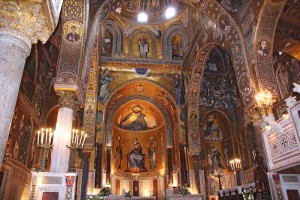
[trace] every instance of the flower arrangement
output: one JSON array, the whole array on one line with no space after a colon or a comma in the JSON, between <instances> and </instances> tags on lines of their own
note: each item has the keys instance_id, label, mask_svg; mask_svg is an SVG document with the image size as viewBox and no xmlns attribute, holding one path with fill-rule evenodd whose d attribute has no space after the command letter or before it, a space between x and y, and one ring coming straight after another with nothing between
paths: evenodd
<instances>
[{"instance_id":1,"label":"flower arrangement","mask_svg":"<svg viewBox=\"0 0 300 200\"><path fill-rule=\"evenodd\" d=\"M130 190L127 192L125 192L125 198L131 198L132 194L131 196L131 191Z\"/></svg>"},{"instance_id":2,"label":"flower arrangement","mask_svg":"<svg viewBox=\"0 0 300 200\"><path fill-rule=\"evenodd\" d=\"M254 200L254 193L252 189L252 188L248 191L243 191L243 199L246 200Z\"/></svg>"},{"instance_id":3,"label":"flower arrangement","mask_svg":"<svg viewBox=\"0 0 300 200\"><path fill-rule=\"evenodd\" d=\"M184 196L190 194L189 190L184 186L180 188L179 193L183 195Z\"/></svg>"},{"instance_id":4,"label":"flower arrangement","mask_svg":"<svg viewBox=\"0 0 300 200\"><path fill-rule=\"evenodd\" d=\"M105 187L101 189L98 195L100 198L101 199L105 198L111 194L110 191L110 187Z\"/></svg>"}]
</instances>

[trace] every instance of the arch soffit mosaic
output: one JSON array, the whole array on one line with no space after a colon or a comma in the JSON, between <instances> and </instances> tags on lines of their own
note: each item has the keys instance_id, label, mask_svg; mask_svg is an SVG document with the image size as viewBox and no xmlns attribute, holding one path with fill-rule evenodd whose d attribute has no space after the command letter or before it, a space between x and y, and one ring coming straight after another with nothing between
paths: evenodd
<instances>
[{"instance_id":1,"label":"arch soffit mosaic","mask_svg":"<svg viewBox=\"0 0 300 200\"><path fill-rule=\"evenodd\" d=\"M214 1L203 0L201 3L197 3L187 2L191 5L198 9L203 14L209 18L216 23L220 30L224 35L229 45L232 50L232 60L236 76L238 82L243 84L239 84L239 89L242 95L244 104L246 109L250 107L254 104L254 100L255 88L250 76L249 64L248 64L245 47L244 41L241 29L235 21L227 11L218 2ZM196 65L194 63L193 69Z\"/></svg>"},{"instance_id":2,"label":"arch soffit mosaic","mask_svg":"<svg viewBox=\"0 0 300 200\"><path fill-rule=\"evenodd\" d=\"M256 66L255 70L258 81L259 86L261 90L267 90L273 93L273 95L278 96L279 92L272 64L273 56L273 43L275 36L276 28L283 8L287 0L283 0L275 1L268 0L263 2L264 3L259 15L254 42L255 46L256 58ZM268 52L261 54L260 51L262 41L265 41Z\"/></svg>"},{"instance_id":3,"label":"arch soffit mosaic","mask_svg":"<svg viewBox=\"0 0 300 200\"><path fill-rule=\"evenodd\" d=\"M192 155L199 155L199 154L201 150L201 146L199 130L200 124L198 119L199 117L199 107L198 109L200 92L201 80L203 76L204 71L206 62L212 49L219 45L216 43L209 43L200 49L197 54L194 66L192 70L192 73L190 85L188 87L188 131L189 153ZM190 116L196 115L196 118Z\"/></svg>"},{"instance_id":4,"label":"arch soffit mosaic","mask_svg":"<svg viewBox=\"0 0 300 200\"><path fill-rule=\"evenodd\" d=\"M124 0L105 0L104 2L99 8L94 16L92 20L91 26L89 30L89 34L87 36L87 40L86 44L84 61L83 63L81 77L81 82L83 83L86 79L88 75L91 63L91 62L93 51L97 37L100 28L99 24L101 24L105 19L108 15L108 14L119 7L123 1Z\"/></svg>"},{"instance_id":5,"label":"arch soffit mosaic","mask_svg":"<svg viewBox=\"0 0 300 200\"><path fill-rule=\"evenodd\" d=\"M173 108L176 109L176 104L173 95L170 94L169 91L162 86L150 80L145 79L141 78L139 78L132 80L128 81L115 89L112 91L110 96L108 100L106 101L108 102L106 107L104 111L104 116L106 116L105 112L106 113L109 112L112 103L113 104L114 104L122 99L123 98L117 99L116 98L117 94L121 92L119 91L126 89L127 87L129 88L136 84L143 83L149 84L150 85L158 89L165 94L170 101ZM159 98L154 98L157 97L157 96L153 97L150 98L152 98L159 102ZM179 116L176 116L176 119L172 119L175 121L179 121ZM170 113L169 109L167 109L169 112ZM122 97L125 98L126 96Z\"/></svg>"},{"instance_id":6,"label":"arch soffit mosaic","mask_svg":"<svg viewBox=\"0 0 300 200\"><path fill-rule=\"evenodd\" d=\"M172 38L177 34L179 34L181 38L182 42L183 49L184 53L187 49L187 47L186 45L187 39L183 29L183 25L179 24L176 24L169 27L164 34L163 39L163 49L164 55L162 56L166 59L172 59Z\"/></svg>"}]
</instances>

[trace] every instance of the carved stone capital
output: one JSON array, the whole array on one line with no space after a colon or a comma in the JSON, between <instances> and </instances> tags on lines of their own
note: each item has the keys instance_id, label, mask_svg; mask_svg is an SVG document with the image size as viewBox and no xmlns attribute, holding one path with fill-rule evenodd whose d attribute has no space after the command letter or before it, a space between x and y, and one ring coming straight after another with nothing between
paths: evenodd
<instances>
[{"instance_id":1,"label":"carved stone capital","mask_svg":"<svg viewBox=\"0 0 300 200\"><path fill-rule=\"evenodd\" d=\"M38 39L44 43L46 42L53 31L56 25L51 14L52 11L49 10L49 1L18 0L20 1L0 1L0 33L13 36L22 40L30 47L33 43L37 43Z\"/></svg>"},{"instance_id":2,"label":"carved stone capital","mask_svg":"<svg viewBox=\"0 0 300 200\"><path fill-rule=\"evenodd\" d=\"M63 91L56 91L57 94L59 98L58 103L59 101L59 106L62 107L67 107L72 109L73 111L76 110L79 105L79 102L76 97L76 93L75 92Z\"/></svg>"},{"instance_id":3,"label":"carved stone capital","mask_svg":"<svg viewBox=\"0 0 300 200\"><path fill-rule=\"evenodd\" d=\"M75 75L71 73L60 73L59 75L58 73L54 86L55 91L63 90L66 91L73 92L77 92L78 90L79 89L76 75Z\"/></svg>"}]
</instances>

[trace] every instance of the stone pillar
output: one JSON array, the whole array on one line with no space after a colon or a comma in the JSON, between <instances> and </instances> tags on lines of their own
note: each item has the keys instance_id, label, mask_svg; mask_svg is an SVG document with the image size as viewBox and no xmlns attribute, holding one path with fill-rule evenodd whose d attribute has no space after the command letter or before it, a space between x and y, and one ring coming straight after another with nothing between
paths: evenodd
<instances>
[{"instance_id":1,"label":"stone pillar","mask_svg":"<svg viewBox=\"0 0 300 200\"><path fill-rule=\"evenodd\" d=\"M69 159L70 151L67 146L69 146L71 137L73 117L73 110L76 105L76 101L74 101L74 97L75 93L73 92L68 92L58 91L57 93L60 99L59 98L60 107L58 113L56 128L53 141L53 150L51 156L51 161L50 172L62 173L66 173L68 170Z\"/></svg>"},{"instance_id":2,"label":"stone pillar","mask_svg":"<svg viewBox=\"0 0 300 200\"><path fill-rule=\"evenodd\" d=\"M38 39L45 43L56 26L55 20L53 20L51 13L48 9L42 9L43 6L47 4L46 2L30 1L0 1L0 66L0 108L1 112L0 117L0 165L2 164L9 132L10 126L14 111L19 90L22 75L26 58L29 55L32 43L36 43Z\"/></svg>"},{"instance_id":3,"label":"stone pillar","mask_svg":"<svg viewBox=\"0 0 300 200\"><path fill-rule=\"evenodd\" d=\"M2 163L3 157L5 152L6 144L8 137L10 126L14 111L18 94L19 89L24 67L25 61L30 52L30 47L22 40L6 34L0 33L0 46L1 44L0 53L0 103L1 101L0 108L1 112L0 113L0 133L1 137L0 144L0 164Z\"/></svg>"}]
</instances>

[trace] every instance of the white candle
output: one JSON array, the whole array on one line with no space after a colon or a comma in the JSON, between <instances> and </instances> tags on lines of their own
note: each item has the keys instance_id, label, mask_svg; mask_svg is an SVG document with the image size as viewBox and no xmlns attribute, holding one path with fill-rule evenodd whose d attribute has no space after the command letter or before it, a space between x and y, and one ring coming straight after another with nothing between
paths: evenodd
<instances>
[{"instance_id":1,"label":"white candle","mask_svg":"<svg viewBox=\"0 0 300 200\"><path fill-rule=\"evenodd\" d=\"M85 141L87 136L87 134L85 134L84 137L82 144L81 148L82 147L83 147Z\"/></svg>"},{"instance_id":2,"label":"white candle","mask_svg":"<svg viewBox=\"0 0 300 200\"><path fill-rule=\"evenodd\" d=\"M37 134L38 138L37 136L37 143L39 146L39 142L40 136L39 138L40 134L40 131L38 131Z\"/></svg>"},{"instance_id":3,"label":"white candle","mask_svg":"<svg viewBox=\"0 0 300 200\"><path fill-rule=\"evenodd\" d=\"M78 139L78 132L80 131L76 130L75 140L74 144L75 142L77 145Z\"/></svg>"},{"instance_id":4,"label":"white candle","mask_svg":"<svg viewBox=\"0 0 300 200\"><path fill-rule=\"evenodd\" d=\"M42 131L41 134L41 144L43 144L44 140L44 131Z\"/></svg>"},{"instance_id":5,"label":"white candle","mask_svg":"<svg viewBox=\"0 0 300 200\"><path fill-rule=\"evenodd\" d=\"M75 129L73 129L71 137L71 146L74 142L75 134Z\"/></svg>"},{"instance_id":6,"label":"white candle","mask_svg":"<svg viewBox=\"0 0 300 200\"><path fill-rule=\"evenodd\" d=\"M48 138L49 133L49 129L46 129L46 134L45 143L49 142L48 141L48 140L49 136Z\"/></svg>"},{"instance_id":7,"label":"white candle","mask_svg":"<svg viewBox=\"0 0 300 200\"><path fill-rule=\"evenodd\" d=\"M78 142L79 136L80 135L76 134L76 138L75 145L78 146Z\"/></svg>"},{"instance_id":8,"label":"white candle","mask_svg":"<svg viewBox=\"0 0 300 200\"><path fill-rule=\"evenodd\" d=\"M83 138L84 130L83 132L82 130L81 135L79 143L79 147L80 146Z\"/></svg>"},{"instance_id":9,"label":"white candle","mask_svg":"<svg viewBox=\"0 0 300 200\"><path fill-rule=\"evenodd\" d=\"M53 135L53 133L51 131L49 138L49 143L51 146L51 142Z\"/></svg>"},{"instance_id":10,"label":"white candle","mask_svg":"<svg viewBox=\"0 0 300 200\"><path fill-rule=\"evenodd\" d=\"M52 131L51 127L49 130L49 134L48 141L50 145L51 140L50 142L51 139Z\"/></svg>"}]
</instances>

